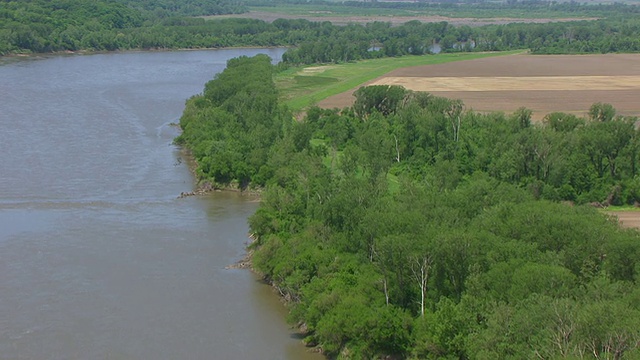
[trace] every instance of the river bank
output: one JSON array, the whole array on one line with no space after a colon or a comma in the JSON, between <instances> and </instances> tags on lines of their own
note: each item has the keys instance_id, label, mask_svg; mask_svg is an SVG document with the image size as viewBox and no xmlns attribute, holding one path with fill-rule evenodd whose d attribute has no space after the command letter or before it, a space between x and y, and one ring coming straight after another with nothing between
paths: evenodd
<instances>
[{"instance_id":1,"label":"river bank","mask_svg":"<svg viewBox=\"0 0 640 360\"><path fill-rule=\"evenodd\" d=\"M263 49L286 49L289 47L283 46L231 46L229 47L217 47L195 48L161 48L137 49L99 50L93 50L87 49L71 51L73 50L58 51L43 53L11 53L0 55L0 64L6 63L8 62L33 58L34 59L42 59L54 57L74 56L83 55L112 54L146 53L167 52L209 51L226 50L240 50Z\"/></svg>"},{"instance_id":2,"label":"river bank","mask_svg":"<svg viewBox=\"0 0 640 360\"><path fill-rule=\"evenodd\" d=\"M183 198L191 196L200 196L210 194L214 192L232 192L255 198L256 201L259 201L263 190L262 188L248 188L242 189L237 181L226 184L217 183L208 179L205 179L198 175L197 170L199 165L198 164L190 149L184 146L179 146L181 157L186 164L194 179L195 179L194 190L187 192L181 192L178 198Z\"/></svg>"},{"instance_id":3,"label":"river bank","mask_svg":"<svg viewBox=\"0 0 640 360\"><path fill-rule=\"evenodd\" d=\"M0 67L0 96L3 100L0 123L6 131L0 132L0 149L5 155L0 160L4 178L0 183L0 243L3 275L0 284L0 311L3 315L0 340L1 357L34 360L79 358L98 359L109 357L132 359L210 359L212 354L225 359L263 359L318 360L293 335L285 320L285 310L271 289L250 271L226 270L225 266L244 255L248 232L247 218L255 212L258 204L234 193L224 191L177 200L179 192L194 190L194 179L172 141L176 133L167 127L181 115L185 99L203 90L204 82L223 69L228 59L265 53L276 59L282 51L221 50L207 51L100 54L93 56L59 56L36 61L26 60Z\"/></svg>"}]
</instances>

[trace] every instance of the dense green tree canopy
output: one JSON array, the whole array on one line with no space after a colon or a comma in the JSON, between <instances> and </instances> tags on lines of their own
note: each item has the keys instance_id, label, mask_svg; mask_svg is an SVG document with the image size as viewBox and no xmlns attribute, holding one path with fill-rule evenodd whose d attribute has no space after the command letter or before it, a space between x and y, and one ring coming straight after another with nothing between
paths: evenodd
<instances>
[{"instance_id":1,"label":"dense green tree canopy","mask_svg":"<svg viewBox=\"0 0 640 360\"><path fill-rule=\"evenodd\" d=\"M196 20L176 16L222 14L246 11L246 8L238 3L221 0L182 1L168 0L100 0L94 1L72 0L31 0L9 1L3 0L0 4L0 55L15 52L42 52L88 50L144 49L163 47L190 47L184 38L176 38L175 31L170 27L183 26Z\"/></svg>"},{"instance_id":2,"label":"dense green tree canopy","mask_svg":"<svg viewBox=\"0 0 640 360\"><path fill-rule=\"evenodd\" d=\"M528 5L549 11L568 11L583 15L597 13L600 20L533 24L515 24L474 27L454 26L445 22L432 23L408 22L400 26L393 26L389 23L351 24L347 26L335 26L328 22L315 22L279 19L271 23L248 19L230 19L206 20L195 15L242 12L247 9L238 2L217 0L182 1L168 0L102 0L89 2L78 0L53 0L5 1L0 9L0 55L25 52L52 52L56 51L149 49L166 48L211 48L241 46L288 46L292 47L284 56L285 63L299 64L345 62L376 57L426 54L436 51L454 52L465 51L494 51L516 49L530 49L535 53L596 53L640 51L640 19L637 6L619 5L600 6L543 4L510 4L503 9L525 9ZM355 4L333 4L348 7ZM382 2L374 6L388 6ZM494 5L484 4L491 10Z\"/></svg>"},{"instance_id":3,"label":"dense green tree canopy","mask_svg":"<svg viewBox=\"0 0 640 360\"><path fill-rule=\"evenodd\" d=\"M255 239L253 264L290 304L290 322L300 327L308 344L319 346L330 357L349 359L374 358L390 355L405 358L515 359L532 358L634 358L640 355L640 233L626 229L585 203L633 203L640 200L640 179L636 176L637 119L618 116L609 104L594 104L587 119L560 113L550 114L542 124L531 123L528 109L520 109L513 114L480 114L465 110L462 102L404 90L398 87L365 87L357 91L357 106L340 110L310 109L304 120L296 121L277 104L268 57L232 59L227 69L206 85L203 95L190 100L180 123L185 132L176 141L189 147L199 163L198 174L205 180L263 186L262 201L249 223Z\"/></svg>"},{"instance_id":4,"label":"dense green tree canopy","mask_svg":"<svg viewBox=\"0 0 640 360\"><path fill-rule=\"evenodd\" d=\"M215 15L246 12L247 8L241 1L227 0L115 0L133 8L142 10L144 12L150 12L152 16L161 17L168 17L178 15L196 16L203 15Z\"/></svg>"},{"instance_id":5,"label":"dense green tree canopy","mask_svg":"<svg viewBox=\"0 0 640 360\"><path fill-rule=\"evenodd\" d=\"M220 184L238 183L242 188L252 182L256 185L263 185L276 169L268 165L269 148L281 138L286 127L282 120L288 120L286 112L279 108L277 102L277 93L272 78L273 67L270 58L263 54L252 58L242 57L228 61L226 70L207 83L203 94L192 98L187 103L186 108L180 122L183 132L175 142L189 148L198 162L198 173L204 181Z\"/></svg>"}]
</instances>

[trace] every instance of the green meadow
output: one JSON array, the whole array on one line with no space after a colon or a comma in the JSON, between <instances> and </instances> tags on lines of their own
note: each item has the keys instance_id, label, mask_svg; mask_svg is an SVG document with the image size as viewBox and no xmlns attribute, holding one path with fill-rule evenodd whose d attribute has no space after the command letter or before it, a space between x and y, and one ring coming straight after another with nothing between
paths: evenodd
<instances>
[{"instance_id":1,"label":"green meadow","mask_svg":"<svg viewBox=\"0 0 640 360\"><path fill-rule=\"evenodd\" d=\"M275 77L276 86L279 90L281 98L288 107L295 112L303 110L331 96L342 93L384 75L393 70L407 67L442 63L521 53L522 50L505 52L477 53L461 53L413 56L409 55L401 57L364 60L352 63L336 64L307 67L298 67L290 68L279 73Z\"/></svg>"}]
</instances>

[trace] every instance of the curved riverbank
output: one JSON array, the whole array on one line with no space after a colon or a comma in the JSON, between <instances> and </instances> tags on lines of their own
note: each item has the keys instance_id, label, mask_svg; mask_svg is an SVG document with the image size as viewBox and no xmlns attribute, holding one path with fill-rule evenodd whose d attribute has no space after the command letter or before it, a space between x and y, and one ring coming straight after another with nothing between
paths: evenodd
<instances>
[{"instance_id":1,"label":"curved riverbank","mask_svg":"<svg viewBox=\"0 0 640 360\"><path fill-rule=\"evenodd\" d=\"M180 117L185 99L201 91L205 81L223 68L227 59L259 52L223 50L202 52L133 53L51 57L40 61L24 61L0 66L0 95L3 101L0 123L6 131L0 132L2 179L0 183L0 246L4 258L0 289L0 311L3 315L0 343L3 357L39 360L58 358L104 358L106 353L118 358L167 360L181 358L210 359L212 354L229 359L319 359L293 338L278 298L249 271L224 270L228 263L243 256L248 230L247 217L254 213L258 204L234 193L222 192L176 200L177 193L193 190L194 179L171 142L174 131L165 131L168 123Z\"/></svg>"},{"instance_id":2,"label":"curved riverbank","mask_svg":"<svg viewBox=\"0 0 640 360\"><path fill-rule=\"evenodd\" d=\"M198 165L197 161L189 149L184 147L179 147L181 157L185 162L195 181L194 187L193 191L181 192L178 198L183 198L191 196L201 196L220 191L234 192L257 198L258 200L263 188L250 188L242 189L237 182L228 184L216 183L210 180L201 178L200 177L197 172Z\"/></svg>"},{"instance_id":3,"label":"curved riverbank","mask_svg":"<svg viewBox=\"0 0 640 360\"><path fill-rule=\"evenodd\" d=\"M226 47L194 48L162 48L111 50L113 51L103 50L92 50L88 49L72 51L71 50L59 51L44 53L11 53L0 55L0 65L7 62L16 61L34 58L32 59L70 56L85 55L114 54L143 53L170 52L205 51L236 50L267 49L287 49L290 47L282 46L230 46Z\"/></svg>"}]
</instances>

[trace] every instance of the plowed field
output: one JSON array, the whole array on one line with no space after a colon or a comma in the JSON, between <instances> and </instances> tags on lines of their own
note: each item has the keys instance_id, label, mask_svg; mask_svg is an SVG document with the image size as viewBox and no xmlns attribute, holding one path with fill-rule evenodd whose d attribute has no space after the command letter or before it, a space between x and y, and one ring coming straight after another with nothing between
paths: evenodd
<instances>
[{"instance_id":1,"label":"plowed field","mask_svg":"<svg viewBox=\"0 0 640 360\"><path fill-rule=\"evenodd\" d=\"M204 16L205 19L234 18L249 18L262 20L268 22L272 22L277 19L305 19L314 22L321 22L328 21L335 25L362 24L377 22L388 22L394 25L400 25L410 21L419 21L424 23L441 22L445 21L452 25L458 26L462 25L473 26L479 26L518 23L540 23L596 20L596 18L590 17L544 18L512 18L506 17L482 18L446 17L448 16L428 15L402 16L396 15L391 16L387 15L366 15L360 16L346 15L329 11L316 11L310 10L303 13L291 14L274 11L257 11L253 10L246 13L240 14L220 15Z\"/></svg>"},{"instance_id":2,"label":"plowed field","mask_svg":"<svg viewBox=\"0 0 640 360\"><path fill-rule=\"evenodd\" d=\"M622 227L640 229L640 211L612 211L607 213L612 216L617 217Z\"/></svg>"},{"instance_id":3,"label":"plowed field","mask_svg":"<svg viewBox=\"0 0 640 360\"><path fill-rule=\"evenodd\" d=\"M513 55L399 69L366 84L369 85L401 85L410 90L425 91L443 97L462 99L468 108L483 112L503 111L509 113L523 106L532 110L534 120L542 119L547 113L558 111L584 115L593 103L600 102L612 104L620 115L640 115L640 54L608 54L606 55ZM346 92L320 101L319 106L330 108L336 107L341 108L352 104L354 99L352 95L356 88Z\"/></svg>"}]
</instances>

